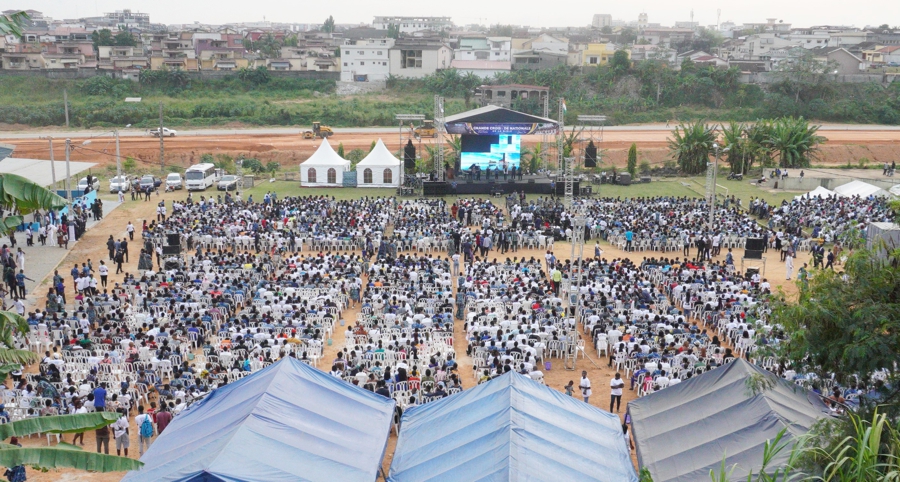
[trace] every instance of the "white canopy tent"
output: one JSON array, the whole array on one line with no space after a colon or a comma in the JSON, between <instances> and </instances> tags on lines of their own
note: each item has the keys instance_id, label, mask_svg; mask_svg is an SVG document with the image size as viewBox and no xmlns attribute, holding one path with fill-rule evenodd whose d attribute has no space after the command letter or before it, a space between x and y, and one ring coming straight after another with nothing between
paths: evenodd
<instances>
[{"instance_id":1,"label":"white canopy tent","mask_svg":"<svg viewBox=\"0 0 900 482\"><path fill-rule=\"evenodd\" d=\"M839 195L848 197L857 196L864 198L871 196L882 197L887 197L891 195L888 192L876 186L858 180L854 180L846 184L839 186L833 190Z\"/></svg>"},{"instance_id":2,"label":"white canopy tent","mask_svg":"<svg viewBox=\"0 0 900 482\"><path fill-rule=\"evenodd\" d=\"M301 182L301 186L314 187L334 187L343 185L343 172L349 171L351 165L350 161L344 159L337 154L330 145L327 139L322 139L322 143L313 155L300 165Z\"/></svg>"},{"instance_id":3,"label":"white canopy tent","mask_svg":"<svg viewBox=\"0 0 900 482\"><path fill-rule=\"evenodd\" d=\"M394 187L399 186L402 165L401 161L390 152L380 138L370 153L361 161L356 166L358 187Z\"/></svg>"},{"instance_id":4,"label":"white canopy tent","mask_svg":"<svg viewBox=\"0 0 900 482\"><path fill-rule=\"evenodd\" d=\"M66 177L66 161L55 161L8 157L0 161L0 174L15 174L23 177L41 186L51 186L54 177L53 173L55 168L55 178L57 182L64 181ZM90 162L80 162L70 161L69 166L69 171L72 178L70 188L75 189L79 178L79 174L90 169L98 164Z\"/></svg>"},{"instance_id":5,"label":"white canopy tent","mask_svg":"<svg viewBox=\"0 0 900 482\"><path fill-rule=\"evenodd\" d=\"M900 184L893 186L889 191L889 193L895 196L900 196Z\"/></svg>"},{"instance_id":6,"label":"white canopy tent","mask_svg":"<svg viewBox=\"0 0 900 482\"><path fill-rule=\"evenodd\" d=\"M837 195L835 192L821 186L818 186L813 190L803 195L795 196L795 200L798 200L803 197L816 198L825 198Z\"/></svg>"}]
</instances>

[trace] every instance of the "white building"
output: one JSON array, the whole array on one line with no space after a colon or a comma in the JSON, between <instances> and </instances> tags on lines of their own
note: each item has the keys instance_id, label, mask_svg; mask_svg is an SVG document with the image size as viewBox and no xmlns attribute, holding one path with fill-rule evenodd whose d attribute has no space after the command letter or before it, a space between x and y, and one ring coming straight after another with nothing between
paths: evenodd
<instances>
[{"instance_id":1,"label":"white building","mask_svg":"<svg viewBox=\"0 0 900 482\"><path fill-rule=\"evenodd\" d=\"M435 73L436 71L450 68L454 52L446 44L424 40L410 39L404 39L396 42L389 50L389 59L390 73L395 76L410 78L420 78Z\"/></svg>"},{"instance_id":2,"label":"white building","mask_svg":"<svg viewBox=\"0 0 900 482\"><path fill-rule=\"evenodd\" d=\"M511 37L487 37L483 36L460 36L458 40L459 48L454 50L454 60L471 61L477 60L494 61L504 61L509 62L511 59Z\"/></svg>"},{"instance_id":3,"label":"white building","mask_svg":"<svg viewBox=\"0 0 900 482\"><path fill-rule=\"evenodd\" d=\"M395 40L390 38L382 39L346 40L341 47L341 82L378 82L385 81L390 73L389 50L394 46Z\"/></svg>"},{"instance_id":4,"label":"white building","mask_svg":"<svg viewBox=\"0 0 900 482\"><path fill-rule=\"evenodd\" d=\"M424 30L441 31L452 27L451 17L425 17L403 16L375 16L373 23L373 27L380 30L387 30L390 25L398 26L401 33L411 33Z\"/></svg>"},{"instance_id":5,"label":"white building","mask_svg":"<svg viewBox=\"0 0 900 482\"><path fill-rule=\"evenodd\" d=\"M611 27L613 20L611 14L594 14L593 17L591 26L595 29L600 29L606 27Z\"/></svg>"}]
</instances>

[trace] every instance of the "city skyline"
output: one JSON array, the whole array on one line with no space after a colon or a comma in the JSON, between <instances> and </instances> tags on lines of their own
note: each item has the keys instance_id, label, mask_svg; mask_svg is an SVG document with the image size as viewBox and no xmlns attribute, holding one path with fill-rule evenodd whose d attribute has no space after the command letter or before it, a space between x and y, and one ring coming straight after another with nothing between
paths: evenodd
<instances>
[{"instance_id":1,"label":"city skyline","mask_svg":"<svg viewBox=\"0 0 900 482\"><path fill-rule=\"evenodd\" d=\"M580 27L589 25L594 14L603 13L612 15L614 20L635 21L639 13L646 12L651 23L673 26L676 21L689 21L693 9L694 21L703 26L717 24L717 10L721 9L720 22L732 21L738 24L765 22L766 18L774 18L797 27L820 25L838 25L859 27L874 26L887 23L892 26L900 24L900 4L892 0L876 0L863 9L855 9L844 2L829 0L817 3L815 9L809 9L806 3L763 0L752 4L703 0L678 5L658 0L645 0L628 5L621 4L611 9L583 0L567 1L565 9L542 12L527 8L511 11L504 5L462 0L454 3L452 10L445 5L417 6L411 9L408 4L394 1L377 3L360 0L344 0L327 4L287 3L270 0L259 0L251 3L233 0L221 0L209 9L210 3L178 2L171 0L132 2L113 0L74 1L62 3L57 0L28 0L6 8L37 10L56 20L99 16L104 13L125 9L149 14L152 23L175 24L218 24L267 21L279 23L321 23L331 14L338 24L370 24L376 15L417 16L450 16L456 25L479 24L485 25L508 24L536 27Z\"/></svg>"}]
</instances>

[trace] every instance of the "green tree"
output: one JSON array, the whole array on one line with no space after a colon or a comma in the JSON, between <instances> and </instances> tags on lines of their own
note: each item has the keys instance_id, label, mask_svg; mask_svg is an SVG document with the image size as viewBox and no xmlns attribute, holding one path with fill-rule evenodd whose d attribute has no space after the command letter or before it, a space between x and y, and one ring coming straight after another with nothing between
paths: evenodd
<instances>
[{"instance_id":1,"label":"green tree","mask_svg":"<svg viewBox=\"0 0 900 482\"><path fill-rule=\"evenodd\" d=\"M101 29L99 30L95 30L91 35L93 45L95 52L99 52L99 46L110 46L115 45L115 41L111 31L108 29Z\"/></svg>"},{"instance_id":2,"label":"green tree","mask_svg":"<svg viewBox=\"0 0 900 482\"><path fill-rule=\"evenodd\" d=\"M387 30L387 36L388 38L397 39L400 37L400 26L392 23L388 25Z\"/></svg>"},{"instance_id":3,"label":"green tree","mask_svg":"<svg viewBox=\"0 0 900 482\"><path fill-rule=\"evenodd\" d=\"M772 326L781 326L785 336L776 346L775 353L798 370L819 375L820 379L829 379L833 376L836 383L846 386L857 381L871 381L876 373L882 374L881 381L869 386L878 392L877 398L860 397L861 411L872 411L877 404L894 421L900 414L900 375L892 368L900 357L900 256L900 249L889 249L878 252L865 249L856 250L845 262L842 273L829 269L815 270L809 278L799 283L800 293L797 302L788 301L781 295L772 301Z\"/></svg>"},{"instance_id":4,"label":"green tree","mask_svg":"<svg viewBox=\"0 0 900 482\"><path fill-rule=\"evenodd\" d=\"M367 151L370 153L373 151L377 144L377 141L373 141L370 146L369 150Z\"/></svg>"},{"instance_id":5,"label":"green tree","mask_svg":"<svg viewBox=\"0 0 900 482\"><path fill-rule=\"evenodd\" d=\"M274 176L274 175L281 167L280 163L276 161L271 161L266 164L266 171L270 173L270 174Z\"/></svg>"},{"instance_id":6,"label":"green tree","mask_svg":"<svg viewBox=\"0 0 900 482\"><path fill-rule=\"evenodd\" d=\"M636 143L632 143L628 151L627 158L627 170L631 175L632 179L635 179L637 176L637 148Z\"/></svg>"},{"instance_id":7,"label":"green tree","mask_svg":"<svg viewBox=\"0 0 900 482\"><path fill-rule=\"evenodd\" d=\"M722 147L726 147L730 150L726 153L725 161L729 164L732 172L739 173L745 173L748 167L745 165L747 154L747 143L745 138L746 132L745 124L732 121L726 125L722 125Z\"/></svg>"},{"instance_id":8,"label":"green tree","mask_svg":"<svg viewBox=\"0 0 900 482\"><path fill-rule=\"evenodd\" d=\"M610 70L617 76L626 74L630 69L631 63L628 52L624 50L616 50L609 62Z\"/></svg>"},{"instance_id":9,"label":"green tree","mask_svg":"<svg viewBox=\"0 0 900 482\"><path fill-rule=\"evenodd\" d=\"M337 153L341 158L345 158L345 152L344 148L343 143L339 143L337 151Z\"/></svg>"},{"instance_id":10,"label":"green tree","mask_svg":"<svg viewBox=\"0 0 900 482\"><path fill-rule=\"evenodd\" d=\"M768 147L773 153L777 153L779 157L779 166L784 167L808 167L811 160L817 157L818 147L825 139L817 134L819 126L811 125L803 118L786 117L776 120L773 125L767 143Z\"/></svg>"},{"instance_id":11,"label":"green tree","mask_svg":"<svg viewBox=\"0 0 900 482\"><path fill-rule=\"evenodd\" d=\"M246 68L242 68L238 70L238 76L241 80L257 86L268 83L271 79L271 76L265 66L260 66L254 69Z\"/></svg>"},{"instance_id":12,"label":"green tree","mask_svg":"<svg viewBox=\"0 0 900 482\"><path fill-rule=\"evenodd\" d=\"M252 172L255 174L259 174L267 170L266 168L259 159L255 158L243 158L242 161L242 169Z\"/></svg>"},{"instance_id":13,"label":"green tree","mask_svg":"<svg viewBox=\"0 0 900 482\"><path fill-rule=\"evenodd\" d=\"M613 33L612 28L609 26L605 26L600 29L601 34L608 35Z\"/></svg>"},{"instance_id":14,"label":"green tree","mask_svg":"<svg viewBox=\"0 0 900 482\"><path fill-rule=\"evenodd\" d=\"M330 15L325 21L323 24L321 31L327 33L333 33L335 28L335 22L333 16Z\"/></svg>"},{"instance_id":15,"label":"green tree","mask_svg":"<svg viewBox=\"0 0 900 482\"><path fill-rule=\"evenodd\" d=\"M715 126L710 126L702 121L692 123L680 123L673 132L673 137L667 140L671 157L677 162L681 170L686 174L693 175L701 173L706 170L712 146L716 141Z\"/></svg>"},{"instance_id":16,"label":"green tree","mask_svg":"<svg viewBox=\"0 0 900 482\"><path fill-rule=\"evenodd\" d=\"M115 35L113 39L113 45L118 46L137 46L137 41L133 34L126 30L122 30Z\"/></svg>"}]
</instances>

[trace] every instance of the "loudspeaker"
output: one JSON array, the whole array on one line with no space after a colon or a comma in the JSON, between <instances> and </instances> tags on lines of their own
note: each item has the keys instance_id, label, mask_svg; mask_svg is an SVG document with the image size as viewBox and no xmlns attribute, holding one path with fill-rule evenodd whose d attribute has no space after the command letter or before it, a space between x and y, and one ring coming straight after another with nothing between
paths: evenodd
<instances>
[{"instance_id":1,"label":"loudspeaker","mask_svg":"<svg viewBox=\"0 0 900 482\"><path fill-rule=\"evenodd\" d=\"M439 182L436 181L432 182L423 182L423 196L442 196L446 195L449 191L449 183L445 182Z\"/></svg>"},{"instance_id":2,"label":"loudspeaker","mask_svg":"<svg viewBox=\"0 0 900 482\"><path fill-rule=\"evenodd\" d=\"M166 236L168 245L180 245L181 241L180 238L180 234L175 233L173 234L167 234Z\"/></svg>"},{"instance_id":3,"label":"loudspeaker","mask_svg":"<svg viewBox=\"0 0 900 482\"><path fill-rule=\"evenodd\" d=\"M588 145L585 149L584 154L584 168L592 168L596 167L597 153L597 149L591 140Z\"/></svg>"},{"instance_id":4,"label":"loudspeaker","mask_svg":"<svg viewBox=\"0 0 900 482\"><path fill-rule=\"evenodd\" d=\"M620 173L617 175L616 184L621 185L627 186L631 184L632 180L630 173L626 172L624 173Z\"/></svg>"},{"instance_id":5,"label":"loudspeaker","mask_svg":"<svg viewBox=\"0 0 900 482\"><path fill-rule=\"evenodd\" d=\"M565 196L565 182L556 182L556 196ZM573 193L577 193L580 192L580 181L573 181Z\"/></svg>"},{"instance_id":6,"label":"loudspeaker","mask_svg":"<svg viewBox=\"0 0 900 482\"><path fill-rule=\"evenodd\" d=\"M181 246L179 245L174 245L170 246L166 246L162 247L163 255L179 255L181 252Z\"/></svg>"},{"instance_id":7,"label":"loudspeaker","mask_svg":"<svg viewBox=\"0 0 900 482\"><path fill-rule=\"evenodd\" d=\"M745 249L744 258L747 259L762 259L762 255L763 251L761 250L755 250ZM749 243L749 238L748 241Z\"/></svg>"},{"instance_id":8,"label":"loudspeaker","mask_svg":"<svg viewBox=\"0 0 900 482\"><path fill-rule=\"evenodd\" d=\"M406 168L415 168L416 149L410 139L407 144L404 148L404 164Z\"/></svg>"},{"instance_id":9,"label":"loudspeaker","mask_svg":"<svg viewBox=\"0 0 900 482\"><path fill-rule=\"evenodd\" d=\"M765 245L763 238L747 238L746 240L745 249L749 251L749 250L758 251L764 251Z\"/></svg>"}]
</instances>

